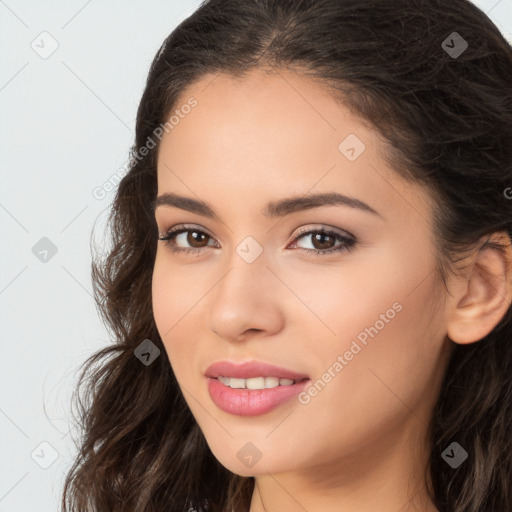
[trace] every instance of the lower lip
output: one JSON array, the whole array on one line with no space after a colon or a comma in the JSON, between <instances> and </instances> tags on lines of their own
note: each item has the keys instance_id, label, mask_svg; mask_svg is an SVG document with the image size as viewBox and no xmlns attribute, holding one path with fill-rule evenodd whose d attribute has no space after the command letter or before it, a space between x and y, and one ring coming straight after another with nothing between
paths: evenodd
<instances>
[{"instance_id":1,"label":"lower lip","mask_svg":"<svg viewBox=\"0 0 512 512\"><path fill-rule=\"evenodd\" d=\"M207 378L208 389L210 396L216 405L222 410L228 413L243 416L254 416L266 413L292 398L301 392L311 380L308 379L300 381L292 385L258 390L240 389L235 389L225 385L216 378Z\"/></svg>"}]
</instances>

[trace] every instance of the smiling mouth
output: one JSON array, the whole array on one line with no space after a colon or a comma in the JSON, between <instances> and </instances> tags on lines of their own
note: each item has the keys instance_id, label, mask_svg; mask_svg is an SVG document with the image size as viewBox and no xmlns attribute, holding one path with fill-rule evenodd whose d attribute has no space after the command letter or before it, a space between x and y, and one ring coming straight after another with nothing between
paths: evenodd
<instances>
[{"instance_id":1,"label":"smiling mouth","mask_svg":"<svg viewBox=\"0 0 512 512\"><path fill-rule=\"evenodd\" d=\"M218 376L217 379L224 385L233 389L243 389L256 390L269 389L281 386L290 386L307 378L297 380L296 379L280 378L271 376L267 377L239 378L223 376Z\"/></svg>"},{"instance_id":2,"label":"smiling mouth","mask_svg":"<svg viewBox=\"0 0 512 512\"><path fill-rule=\"evenodd\" d=\"M265 379L264 385L270 387L276 387L281 384L281 380L283 380L283 386L289 379L298 382L308 377L308 375L261 361L256 361L234 362L225 360L213 363L205 370L204 375L210 378L217 378L221 377L229 379L233 383L233 387L241 387L243 382L248 383L248 389L252 385L264 386L261 379Z\"/></svg>"},{"instance_id":3,"label":"smiling mouth","mask_svg":"<svg viewBox=\"0 0 512 512\"><path fill-rule=\"evenodd\" d=\"M207 377L207 389L212 400L218 408L227 413L239 416L251 416L262 415L291 400L303 390L310 382L310 378L294 379L271 377L234 378L220 376L216 377ZM265 387L267 379L270 387Z\"/></svg>"}]
</instances>

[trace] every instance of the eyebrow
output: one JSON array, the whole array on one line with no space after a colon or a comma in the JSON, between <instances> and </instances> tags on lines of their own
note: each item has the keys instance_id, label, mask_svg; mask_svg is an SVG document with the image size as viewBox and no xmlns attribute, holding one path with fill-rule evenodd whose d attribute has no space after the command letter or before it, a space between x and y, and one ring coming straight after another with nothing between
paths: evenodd
<instances>
[{"instance_id":1,"label":"eyebrow","mask_svg":"<svg viewBox=\"0 0 512 512\"><path fill-rule=\"evenodd\" d=\"M261 212L263 215L270 218L281 217L297 212L323 206L338 205L345 206L361 210L383 218L385 218L373 208L359 199L334 192L329 193L322 193L303 196L297 196L269 202ZM172 193L164 193L151 202L151 208L154 212L157 207L164 205L176 207L211 219L220 220L210 205L204 201L182 196Z\"/></svg>"}]
</instances>

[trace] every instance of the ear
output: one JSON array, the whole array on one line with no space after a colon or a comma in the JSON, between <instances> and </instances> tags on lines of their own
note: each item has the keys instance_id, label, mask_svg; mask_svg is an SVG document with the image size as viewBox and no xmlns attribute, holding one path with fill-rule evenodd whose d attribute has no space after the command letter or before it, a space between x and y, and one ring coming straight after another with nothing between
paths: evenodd
<instances>
[{"instance_id":1,"label":"ear","mask_svg":"<svg viewBox=\"0 0 512 512\"><path fill-rule=\"evenodd\" d=\"M461 344L469 344L480 340L490 333L505 315L512 302L512 251L510 238L506 232L496 232L481 239L479 243L480 249L469 257L470 261L468 266L464 268L463 275L454 279L450 292L451 296L446 303L447 334L453 342ZM494 242L506 246L502 253L490 244Z\"/></svg>"}]
</instances>

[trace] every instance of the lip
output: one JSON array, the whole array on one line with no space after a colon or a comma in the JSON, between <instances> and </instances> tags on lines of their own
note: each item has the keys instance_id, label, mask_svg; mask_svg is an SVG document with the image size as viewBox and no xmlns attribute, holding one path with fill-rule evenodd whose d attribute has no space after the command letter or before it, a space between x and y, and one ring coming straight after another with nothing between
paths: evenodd
<instances>
[{"instance_id":1,"label":"lip","mask_svg":"<svg viewBox=\"0 0 512 512\"><path fill-rule=\"evenodd\" d=\"M218 408L225 412L240 416L254 416L264 414L274 409L280 405L290 400L303 391L310 382L309 378L299 381L292 385L286 385L270 388L258 390L240 389L235 389L225 385L216 378L209 377L206 379L209 394L212 400Z\"/></svg>"},{"instance_id":2,"label":"lip","mask_svg":"<svg viewBox=\"0 0 512 512\"><path fill-rule=\"evenodd\" d=\"M228 361L218 361L209 366L205 372L205 376L214 379L220 376L248 379L258 377L274 377L291 379L297 381L299 381L310 378L305 374L298 373L289 369L258 361L249 361L241 363L235 363Z\"/></svg>"},{"instance_id":3,"label":"lip","mask_svg":"<svg viewBox=\"0 0 512 512\"><path fill-rule=\"evenodd\" d=\"M309 376L282 367L258 361L249 361L241 363L235 363L228 361L218 361L208 367L205 373L209 395L218 408L228 413L243 416L254 416L266 413L291 399L302 391L310 381ZM216 378L220 376L248 379L256 377L277 377L281 379L293 379L295 384L257 390L243 389L235 389L225 385Z\"/></svg>"}]
</instances>

